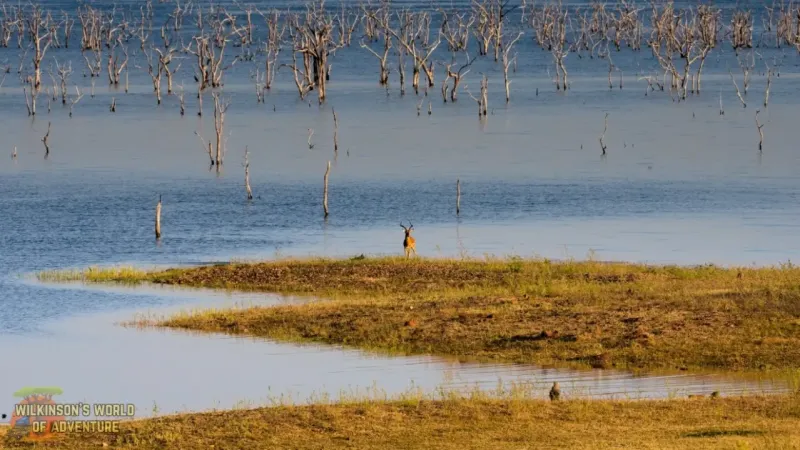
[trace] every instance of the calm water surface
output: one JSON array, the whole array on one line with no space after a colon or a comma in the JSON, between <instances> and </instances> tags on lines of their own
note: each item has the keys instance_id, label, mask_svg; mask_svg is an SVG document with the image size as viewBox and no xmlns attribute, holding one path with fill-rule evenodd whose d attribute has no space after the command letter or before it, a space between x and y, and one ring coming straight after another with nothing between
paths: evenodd
<instances>
[{"instance_id":1,"label":"calm water surface","mask_svg":"<svg viewBox=\"0 0 800 450\"><path fill-rule=\"evenodd\" d=\"M56 385L64 389L63 401L135 402L142 412L157 404L162 412L225 407L287 393L303 398L312 393L362 392L374 385L392 394L416 385L430 390L439 385L496 387L498 380L533 380L545 391L552 380L560 380L566 393L605 396L664 396L691 393L773 391L789 387L784 380L747 380L719 375L637 377L623 373L561 371L528 366L460 364L431 357L392 358L330 347L288 345L258 340L125 328L114 325L143 312L165 314L179 309L244 302L272 303L286 300L268 296L143 288L115 289L39 284L28 279L39 270L122 264L151 267L294 255L400 254L402 237L399 221L414 221L420 256L445 256L486 254L585 258L686 264L769 265L795 260L800 247L797 110L799 59L792 51L759 50L781 61L781 77L774 78L769 108L761 107L766 77L754 70L746 109L739 106L726 69L736 60L726 48L708 62L702 93L678 104L661 91L644 95L646 83L636 79L656 66L648 52L620 52L614 63L626 69L625 88L608 90L605 61L570 57L572 90L557 94L547 75L551 55L522 42L509 105L504 102L500 72L488 61L464 80L477 89L479 71L490 73L490 114L482 124L477 118L475 105L463 91L460 102L443 104L437 92L400 97L393 72L389 94L377 85L377 61L356 46L336 54L327 105L298 101L288 73L281 73L264 106L256 104L247 64L236 65L227 76L225 90L233 102L227 117L228 151L223 173L212 172L195 131L210 137L213 127L207 98L205 117L196 117L196 100L187 94L187 115L181 118L174 95L157 108L145 70L131 68L131 93L115 92L98 80L95 97L89 97L89 80L81 76L80 54L72 49L52 53L75 61L73 80L86 93L70 119L59 103L47 115L46 102L40 99L40 115L28 119L19 82L11 75L0 90L0 339L6 362L0 372L0 405L12 406L14 390L30 385ZM322 221L322 177L327 161L332 161L329 220ZM241 160L247 145L255 201L245 201ZM157 244L152 233L153 211L159 194L163 195L163 239ZM601 159L598 140L605 112L609 112L608 155ZM758 153L754 114L759 106L766 139L763 154ZM339 153L332 153L333 106L339 117ZM41 138L51 121L50 157L45 160ZM462 183L461 215L455 216L455 180ZM0 60L18 61L18 49L0 49ZM177 76L189 90L195 86L188 69ZM314 128L314 150L307 147L307 128ZM116 97L118 113L107 112L111 97ZM718 115L720 92L727 113ZM422 117L415 114L420 98L424 104ZM71 3L52 3L51 7L70 8ZM424 113L430 100L434 115Z\"/></svg>"}]
</instances>

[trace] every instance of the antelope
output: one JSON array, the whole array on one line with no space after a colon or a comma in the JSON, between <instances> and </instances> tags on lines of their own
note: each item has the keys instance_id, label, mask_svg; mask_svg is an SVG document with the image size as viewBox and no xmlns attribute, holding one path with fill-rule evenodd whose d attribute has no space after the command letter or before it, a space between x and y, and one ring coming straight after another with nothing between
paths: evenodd
<instances>
[{"instance_id":1,"label":"antelope","mask_svg":"<svg viewBox=\"0 0 800 450\"><path fill-rule=\"evenodd\" d=\"M558 401L560 398L561 390L560 392L560 387L558 382L554 382L554 383L549 393L550 400L553 401Z\"/></svg>"},{"instance_id":2,"label":"antelope","mask_svg":"<svg viewBox=\"0 0 800 450\"><path fill-rule=\"evenodd\" d=\"M403 245L406 257L409 258L412 252L413 252L416 257L415 240L411 235L411 231L413 230L413 224L409 221L409 227L405 227L401 221L400 226L404 229L405 237L403 241Z\"/></svg>"}]
</instances>

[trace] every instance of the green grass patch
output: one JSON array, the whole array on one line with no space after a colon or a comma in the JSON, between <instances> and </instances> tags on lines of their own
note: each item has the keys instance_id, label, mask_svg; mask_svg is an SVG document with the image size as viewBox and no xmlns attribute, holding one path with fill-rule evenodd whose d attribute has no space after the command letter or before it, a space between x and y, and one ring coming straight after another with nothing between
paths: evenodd
<instances>
[{"instance_id":1,"label":"green grass patch","mask_svg":"<svg viewBox=\"0 0 800 450\"><path fill-rule=\"evenodd\" d=\"M357 257L350 259L292 259L259 263L229 264L150 272L129 269L94 269L84 273L50 274L51 279L79 279L90 281L152 282L176 285L310 295L324 300L306 304L192 312L153 322L160 326L291 340L319 342L410 354L429 353L476 360L638 369L800 370L800 269L793 266L724 268L711 265L691 267L513 258L461 259L418 259Z\"/></svg>"}]
</instances>

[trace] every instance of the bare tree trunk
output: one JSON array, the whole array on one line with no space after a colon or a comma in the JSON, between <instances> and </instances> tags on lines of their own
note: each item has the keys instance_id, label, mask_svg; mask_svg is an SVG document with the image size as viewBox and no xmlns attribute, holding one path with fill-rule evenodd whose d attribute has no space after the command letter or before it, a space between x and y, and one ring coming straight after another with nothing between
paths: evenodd
<instances>
[{"instance_id":1,"label":"bare tree trunk","mask_svg":"<svg viewBox=\"0 0 800 450\"><path fill-rule=\"evenodd\" d=\"M244 168L245 170L245 186L248 200L252 200L253 196L250 184L249 167L249 162L248 153L249 155L248 147L246 147L245 152Z\"/></svg>"},{"instance_id":2,"label":"bare tree trunk","mask_svg":"<svg viewBox=\"0 0 800 450\"><path fill-rule=\"evenodd\" d=\"M331 165L330 161L328 161L326 171L324 175L324 180L323 201L324 217L327 218L329 214L328 207L328 182L330 169Z\"/></svg>"},{"instance_id":3,"label":"bare tree trunk","mask_svg":"<svg viewBox=\"0 0 800 450\"><path fill-rule=\"evenodd\" d=\"M764 104L765 109L768 105L769 98L771 85L772 74L772 70L768 69L767 81L766 85L764 103Z\"/></svg>"},{"instance_id":4,"label":"bare tree trunk","mask_svg":"<svg viewBox=\"0 0 800 450\"><path fill-rule=\"evenodd\" d=\"M338 153L338 121L336 113L334 108L332 108L333 117L334 121L334 135L333 139L334 141L334 149L335 153Z\"/></svg>"},{"instance_id":5,"label":"bare tree trunk","mask_svg":"<svg viewBox=\"0 0 800 450\"><path fill-rule=\"evenodd\" d=\"M602 155L606 155L606 148L607 148L604 142L604 138L607 130L607 119L609 115L609 113L605 113L604 125L604 129L602 134L599 138L600 146L601 144Z\"/></svg>"},{"instance_id":6,"label":"bare tree trunk","mask_svg":"<svg viewBox=\"0 0 800 450\"><path fill-rule=\"evenodd\" d=\"M161 235L161 218L162 202L162 198L159 194L159 200L156 207L155 218L155 233L156 239L160 239Z\"/></svg>"},{"instance_id":7,"label":"bare tree trunk","mask_svg":"<svg viewBox=\"0 0 800 450\"><path fill-rule=\"evenodd\" d=\"M48 122L48 127L47 132L42 139L42 141L46 150L45 158L49 157L50 150L48 142L49 134L50 134L51 122Z\"/></svg>"},{"instance_id":8,"label":"bare tree trunk","mask_svg":"<svg viewBox=\"0 0 800 450\"><path fill-rule=\"evenodd\" d=\"M457 179L457 183L456 188L457 192L456 207L456 212L458 216L460 213L460 202L461 194L460 179Z\"/></svg>"},{"instance_id":9,"label":"bare tree trunk","mask_svg":"<svg viewBox=\"0 0 800 450\"><path fill-rule=\"evenodd\" d=\"M764 125L759 123L758 116L761 110L757 110L755 116L755 122L757 126L757 130L759 134L759 144L758 148L760 152L762 151L763 147L763 141L764 137L762 129Z\"/></svg>"}]
</instances>

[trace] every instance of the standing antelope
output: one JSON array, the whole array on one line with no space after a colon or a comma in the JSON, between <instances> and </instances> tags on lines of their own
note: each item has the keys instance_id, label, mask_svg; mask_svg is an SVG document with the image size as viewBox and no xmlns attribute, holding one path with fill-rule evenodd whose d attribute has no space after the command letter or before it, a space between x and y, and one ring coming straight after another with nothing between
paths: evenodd
<instances>
[{"instance_id":1,"label":"standing antelope","mask_svg":"<svg viewBox=\"0 0 800 450\"><path fill-rule=\"evenodd\" d=\"M411 231L413 230L413 225L409 220L409 228L405 227L401 222L400 225L404 230L405 234L405 237L403 241L403 245L406 257L409 258L412 252L413 252L416 257L415 240L411 235Z\"/></svg>"}]
</instances>

